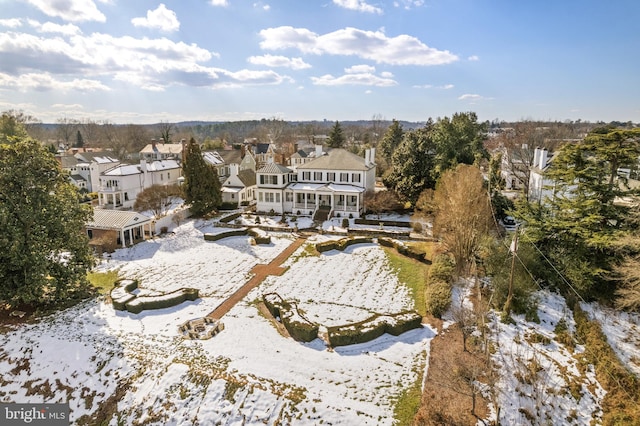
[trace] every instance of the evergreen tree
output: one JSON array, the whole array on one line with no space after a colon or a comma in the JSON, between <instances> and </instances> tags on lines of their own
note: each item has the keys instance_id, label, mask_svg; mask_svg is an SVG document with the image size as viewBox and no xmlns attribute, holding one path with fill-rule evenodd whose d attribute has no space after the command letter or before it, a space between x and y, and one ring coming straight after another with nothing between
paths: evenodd
<instances>
[{"instance_id":1,"label":"evergreen tree","mask_svg":"<svg viewBox=\"0 0 640 426\"><path fill-rule=\"evenodd\" d=\"M332 128L328 138L327 145L332 148L343 148L346 141L340 124L337 120L335 124Z\"/></svg>"},{"instance_id":2,"label":"evergreen tree","mask_svg":"<svg viewBox=\"0 0 640 426\"><path fill-rule=\"evenodd\" d=\"M82 135L80 131L81 130L77 130L76 138L76 142L74 145L74 147L80 148L84 146L84 143Z\"/></svg>"},{"instance_id":3,"label":"evergreen tree","mask_svg":"<svg viewBox=\"0 0 640 426\"><path fill-rule=\"evenodd\" d=\"M83 230L86 222L91 218L92 212L90 206L79 204L80 197L76 187L71 184L52 154L40 143L24 136L21 131L17 135L10 135L11 143L0 144L0 240L0 299L12 305L23 303L41 304L63 300L75 292L84 290L89 286L85 275L91 267L93 260L87 237Z\"/></svg>"},{"instance_id":4,"label":"evergreen tree","mask_svg":"<svg viewBox=\"0 0 640 426\"><path fill-rule=\"evenodd\" d=\"M483 143L487 137L487 123L478 123L476 114L472 112L466 113L455 113L450 120L447 116L437 120L433 134L433 139L436 147L434 177L437 180L440 175L445 171L455 167L458 164L472 164L476 163L483 158L488 158L488 154L485 149Z\"/></svg>"},{"instance_id":5,"label":"evergreen tree","mask_svg":"<svg viewBox=\"0 0 640 426\"><path fill-rule=\"evenodd\" d=\"M614 201L628 197L636 192L628 186L627 179L618 173L621 168L635 167L640 156L640 129L629 130L606 128L600 128L591 132L582 142L563 146L555 156L547 176L554 182L555 195L543 204L520 203L518 212L527 223L526 236L539 246L565 278L585 297L612 293L616 284L608 278L613 266L627 248L617 243L634 225L630 218L631 210L627 207Z\"/></svg>"},{"instance_id":6,"label":"evergreen tree","mask_svg":"<svg viewBox=\"0 0 640 426\"><path fill-rule=\"evenodd\" d=\"M194 138L191 138L185 149L183 169L183 175L185 179L183 188L186 202L191 205L191 213L196 216L201 216L212 212L218 208L222 203L221 190L221 185L218 176L214 167L207 164L203 157L199 146L196 142Z\"/></svg>"},{"instance_id":7,"label":"evergreen tree","mask_svg":"<svg viewBox=\"0 0 640 426\"><path fill-rule=\"evenodd\" d=\"M434 155L435 148L432 137L434 125L433 121L429 120L424 128L413 130L405 134L400 145L396 148L392 157L392 167L383 179L386 186L393 189L405 200L415 204L420 194L426 189L435 188L435 181L433 177Z\"/></svg>"},{"instance_id":8,"label":"evergreen tree","mask_svg":"<svg viewBox=\"0 0 640 426\"><path fill-rule=\"evenodd\" d=\"M392 123L386 131L380 144L380 153L387 161L391 161L393 153L397 147L401 144L404 133L402 126L398 121L394 119Z\"/></svg>"}]
</instances>

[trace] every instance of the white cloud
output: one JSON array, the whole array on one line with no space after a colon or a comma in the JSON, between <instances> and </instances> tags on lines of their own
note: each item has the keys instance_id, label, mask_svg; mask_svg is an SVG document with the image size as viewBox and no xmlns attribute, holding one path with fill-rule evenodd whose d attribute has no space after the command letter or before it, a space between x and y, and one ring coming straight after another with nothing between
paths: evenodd
<instances>
[{"instance_id":1,"label":"white cloud","mask_svg":"<svg viewBox=\"0 0 640 426\"><path fill-rule=\"evenodd\" d=\"M22 26L22 22L20 19L16 18L12 18L10 19L0 19L0 26L11 28L17 28Z\"/></svg>"},{"instance_id":2,"label":"white cloud","mask_svg":"<svg viewBox=\"0 0 640 426\"><path fill-rule=\"evenodd\" d=\"M228 6L228 1L226 0L210 0L210 4L214 6L220 6L224 7Z\"/></svg>"},{"instance_id":3,"label":"white cloud","mask_svg":"<svg viewBox=\"0 0 640 426\"><path fill-rule=\"evenodd\" d=\"M82 33L79 27L73 24L67 24L63 25L57 24L50 22L46 22L42 25L39 21L29 19L28 24L41 33L56 33L68 36L80 34Z\"/></svg>"},{"instance_id":4,"label":"white cloud","mask_svg":"<svg viewBox=\"0 0 640 426\"><path fill-rule=\"evenodd\" d=\"M255 65L264 65L270 67L285 67L297 70L311 68L311 65L305 62L300 58L290 58L283 56L278 56L272 55L266 54L268 55L256 56L252 56L248 58L248 62Z\"/></svg>"},{"instance_id":5,"label":"white cloud","mask_svg":"<svg viewBox=\"0 0 640 426\"><path fill-rule=\"evenodd\" d=\"M347 68L345 68L345 72L348 73L371 73L375 72L375 67L368 65L354 65L354 66Z\"/></svg>"},{"instance_id":6,"label":"white cloud","mask_svg":"<svg viewBox=\"0 0 640 426\"><path fill-rule=\"evenodd\" d=\"M74 81L75 86L84 90L104 90L109 81L121 81L149 90L160 91L171 85L213 88L268 84L280 84L291 79L272 71L239 70L232 71L201 65L218 54L191 44L171 41L166 38L151 39L147 38L138 39L131 37L114 37L108 34L94 33L89 36L75 35L67 38L45 38L23 33L0 33L0 56L4 59L0 64L0 73L4 73L4 87L44 90L57 87L67 89L63 82ZM77 78L88 74L103 79L105 83ZM292 64L302 66L302 62L293 60ZM46 76L40 81L36 80L38 75Z\"/></svg>"},{"instance_id":7,"label":"white cloud","mask_svg":"<svg viewBox=\"0 0 640 426\"><path fill-rule=\"evenodd\" d=\"M145 27L169 32L179 30L180 24L174 11L167 9L165 5L161 3L155 10L148 10L146 17L138 17L131 20L132 24L137 27Z\"/></svg>"},{"instance_id":8,"label":"white cloud","mask_svg":"<svg viewBox=\"0 0 640 426\"><path fill-rule=\"evenodd\" d=\"M57 103L51 105L51 108L56 109L83 109L84 107L83 105L79 104L65 104Z\"/></svg>"},{"instance_id":9,"label":"white cloud","mask_svg":"<svg viewBox=\"0 0 640 426\"><path fill-rule=\"evenodd\" d=\"M447 84L445 85L438 87L442 89L444 90L448 90L451 89L455 87L453 84Z\"/></svg>"},{"instance_id":10,"label":"white cloud","mask_svg":"<svg viewBox=\"0 0 640 426\"><path fill-rule=\"evenodd\" d=\"M270 6L269 4L264 4L261 2L255 2L257 3L253 3L253 7L256 8L261 8L265 11L269 11L271 7Z\"/></svg>"},{"instance_id":11,"label":"white cloud","mask_svg":"<svg viewBox=\"0 0 640 426\"><path fill-rule=\"evenodd\" d=\"M106 22L106 18L104 14L98 10L97 6L93 0L64 0L60 1L40 0L25 0L47 15L60 18L66 21L75 22L93 21L102 22Z\"/></svg>"},{"instance_id":12,"label":"white cloud","mask_svg":"<svg viewBox=\"0 0 640 426\"><path fill-rule=\"evenodd\" d=\"M305 28L295 28L288 26L264 29L259 32L263 40L260 44L261 49L272 50L295 48L304 53L355 56L380 63L396 65L417 65L424 66L446 64L459 60L457 56L447 51L443 51L429 47L413 36L401 35L394 37L388 37L381 31L365 31L350 27L322 35L317 34Z\"/></svg>"},{"instance_id":13,"label":"white cloud","mask_svg":"<svg viewBox=\"0 0 640 426\"><path fill-rule=\"evenodd\" d=\"M377 7L371 5L367 3L363 0L333 0L333 3L336 5L346 9L352 10L369 13L382 14L383 10Z\"/></svg>"},{"instance_id":14,"label":"white cloud","mask_svg":"<svg viewBox=\"0 0 640 426\"><path fill-rule=\"evenodd\" d=\"M386 71L379 74L383 77L388 78L393 78L394 76L394 74L390 72Z\"/></svg>"},{"instance_id":15,"label":"white cloud","mask_svg":"<svg viewBox=\"0 0 640 426\"><path fill-rule=\"evenodd\" d=\"M393 2L394 7L398 7L397 8L401 7L407 10L409 10L416 7L420 7L424 5L424 0L398 0Z\"/></svg>"},{"instance_id":16,"label":"white cloud","mask_svg":"<svg viewBox=\"0 0 640 426\"><path fill-rule=\"evenodd\" d=\"M429 84L426 84L422 85L414 85L411 87L418 89L429 89L433 88L433 86Z\"/></svg>"},{"instance_id":17,"label":"white cloud","mask_svg":"<svg viewBox=\"0 0 640 426\"><path fill-rule=\"evenodd\" d=\"M495 98L490 97L486 97L476 94L464 94L458 97L459 100L467 100L473 102L483 100L491 100Z\"/></svg>"},{"instance_id":18,"label":"white cloud","mask_svg":"<svg viewBox=\"0 0 640 426\"><path fill-rule=\"evenodd\" d=\"M110 89L99 81L86 79L75 79L67 81L60 80L53 78L50 74L36 73L23 74L17 77L2 73L0 73L0 87L11 88L16 88L22 91L30 90L43 91L67 91L72 90L84 92L91 91L109 91Z\"/></svg>"},{"instance_id":19,"label":"white cloud","mask_svg":"<svg viewBox=\"0 0 640 426\"><path fill-rule=\"evenodd\" d=\"M329 74L324 75L320 77L311 77L313 84L318 85L329 86L352 85L362 85L384 87L396 86L398 83L392 79L380 77L370 73L349 73L339 77L335 77Z\"/></svg>"},{"instance_id":20,"label":"white cloud","mask_svg":"<svg viewBox=\"0 0 640 426\"><path fill-rule=\"evenodd\" d=\"M479 61L479 56L475 55L473 55L466 58L470 61Z\"/></svg>"}]
</instances>

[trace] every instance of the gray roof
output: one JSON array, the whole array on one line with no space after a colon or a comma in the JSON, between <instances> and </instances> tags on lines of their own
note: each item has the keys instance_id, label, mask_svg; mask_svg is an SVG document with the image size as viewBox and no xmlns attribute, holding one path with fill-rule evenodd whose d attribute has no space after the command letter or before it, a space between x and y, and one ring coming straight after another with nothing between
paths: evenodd
<instances>
[{"instance_id":1,"label":"gray roof","mask_svg":"<svg viewBox=\"0 0 640 426\"><path fill-rule=\"evenodd\" d=\"M226 164L231 164L235 163L240 164L242 160L242 154L241 150L235 149L230 150L215 150L220 156Z\"/></svg>"},{"instance_id":2,"label":"gray roof","mask_svg":"<svg viewBox=\"0 0 640 426\"><path fill-rule=\"evenodd\" d=\"M372 166L365 165L365 159L344 149L336 148L329 151L329 152L307 163L298 166L298 170L304 169L307 170L316 170L320 169L325 170L369 170Z\"/></svg>"},{"instance_id":3,"label":"gray roof","mask_svg":"<svg viewBox=\"0 0 640 426\"><path fill-rule=\"evenodd\" d=\"M73 156L64 155L60 157L59 157L61 165L63 169L68 169L73 167L78 164L78 160L77 158Z\"/></svg>"},{"instance_id":4,"label":"gray roof","mask_svg":"<svg viewBox=\"0 0 640 426\"><path fill-rule=\"evenodd\" d=\"M254 171L250 170L243 170L238 172L238 177L243 184L247 187L253 186L256 185L256 174Z\"/></svg>"},{"instance_id":5,"label":"gray roof","mask_svg":"<svg viewBox=\"0 0 640 426\"><path fill-rule=\"evenodd\" d=\"M86 179L82 176L78 174L73 174L69 177L72 179L77 182L86 181Z\"/></svg>"},{"instance_id":6,"label":"gray roof","mask_svg":"<svg viewBox=\"0 0 640 426\"><path fill-rule=\"evenodd\" d=\"M292 170L284 166L275 163L271 163L266 165L256 172L259 173L279 174L283 174L292 173Z\"/></svg>"},{"instance_id":7,"label":"gray roof","mask_svg":"<svg viewBox=\"0 0 640 426\"><path fill-rule=\"evenodd\" d=\"M151 222L152 219L138 212L100 209L95 208L93 214L93 219L86 223L86 228L109 229L118 229L118 230Z\"/></svg>"}]
</instances>

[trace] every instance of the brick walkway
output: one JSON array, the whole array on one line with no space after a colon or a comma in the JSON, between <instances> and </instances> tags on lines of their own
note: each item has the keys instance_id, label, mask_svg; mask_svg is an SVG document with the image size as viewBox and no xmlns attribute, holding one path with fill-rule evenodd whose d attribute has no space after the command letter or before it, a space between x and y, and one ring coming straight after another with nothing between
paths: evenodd
<instances>
[{"instance_id":1,"label":"brick walkway","mask_svg":"<svg viewBox=\"0 0 640 426\"><path fill-rule=\"evenodd\" d=\"M206 316L219 320L227 313L254 288L258 285L269 275L282 275L287 269L279 266L286 261L291 254L305 242L305 238L299 237L282 252L268 264L258 264L250 271L255 275L226 300L210 313Z\"/></svg>"}]
</instances>

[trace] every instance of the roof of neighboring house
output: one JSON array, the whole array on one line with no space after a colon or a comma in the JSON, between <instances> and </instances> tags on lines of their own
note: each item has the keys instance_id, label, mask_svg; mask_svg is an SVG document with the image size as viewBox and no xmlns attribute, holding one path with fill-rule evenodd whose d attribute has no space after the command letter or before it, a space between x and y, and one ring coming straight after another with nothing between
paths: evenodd
<instances>
[{"instance_id":1,"label":"roof of neighboring house","mask_svg":"<svg viewBox=\"0 0 640 426\"><path fill-rule=\"evenodd\" d=\"M164 143L156 143L154 148L154 144L147 144L141 151L140 149L140 154L151 154L155 153L170 154L175 154L177 155L182 153L183 145L180 143L162 144Z\"/></svg>"},{"instance_id":2,"label":"roof of neighboring house","mask_svg":"<svg viewBox=\"0 0 640 426\"><path fill-rule=\"evenodd\" d=\"M216 151L203 151L202 154L203 158L207 164L215 166L223 165L225 162L221 155Z\"/></svg>"},{"instance_id":3,"label":"roof of neighboring house","mask_svg":"<svg viewBox=\"0 0 640 426\"><path fill-rule=\"evenodd\" d=\"M278 164L272 163L266 165L256 172L259 173L280 174L283 174L292 173L292 170L284 166Z\"/></svg>"},{"instance_id":4,"label":"roof of neighboring house","mask_svg":"<svg viewBox=\"0 0 640 426\"><path fill-rule=\"evenodd\" d=\"M104 155L97 155L93 157L92 162L95 162L99 164L116 163L120 162L119 161L119 160L113 157L108 156Z\"/></svg>"},{"instance_id":5,"label":"roof of neighboring house","mask_svg":"<svg viewBox=\"0 0 640 426\"><path fill-rule=\"evenodd\" d=\"M231 164L235 163L240 164L242 160L242 154L241 150L235 149L231 150L218 150L216 151L226 164Z\"/></svg>"},{"instance_id":6,"label":"roof of neighboring house","mask_svg":"<svg viewBox=\"0 0 640 426\"><path fill-rule=\"evenodd\" d=\"M256 173L252 170L243 170L238 172L238 177L243 184L247 187L256 185Z\"/></svg>"},{"instance_id":7,"label":"roof of neighboring house","mask_svg":"<svg viewBox=\"0 0 640 426\"><path fill-rule=\"evenodd\" d=\"M353 185L344 184L326 183L310 183L296 182L291 184L286 188L291 190L308 191L326 191L328 190L333 192L348 193L361 193L365 191L365 189L361 187Z\"/></svg>"},{"instance_id":8,"label":"roof of neighboring house","mask_svg":"<svg viewBox=\"0 0 640 426\"><path fill-rule=\"evenodd\" d=\"M310 154L315 154L315 149L311 147L309 148L304 148L300 149L293 154L292 153L291 158L298 157L302 158L306 158L312 156L314 156Z\"/></svg>"},{"instance_id":9,"label":"roof of neighboring house","mask_svg":"<svg viewBox=\"0 0 640 426\"><path fill-rule=\"evenodd\" d=\"M93 219L86 223L86 228L109 229L115 229L119 230L151 222L151 218L137 212L102 209L95 208L93 215Z\"/></svg>"},{"instance_id":10,"label":"roof of neighboring house","mask_svg":"<svg viewBox=\"0 0 640 426\"><path fill-rule=\"evenodd\" d=\"M255 146L255 153L258 154L265 154L269 151L269 147L272 145L268 143L257 143Z\"/></svg>"},{"instance_id":11,"label":"roof of neighboring house","mask_svg":"<svg viewBox=\"0 0 640 426\"><path fill-rule=\"evenodd\" d=\"M64 155L59 157L58 157L60 162L63 169L69 169L77 165L78 161L76 157L68 155Z\"/></svg>"},{"instance_id":12,"label":"roof of neighboring house","mask_svg":"<svg viewBox=\"0 0 640 426\"><path fill-rule=\"evenodd\" d=\"M138 174L142 173L141 166L140 164L133 165L121 164L104 172L103 176L121 176ZM159 160L146 163L146 167L149 172L177 169L181 167L176 160Z\"/></svg>"},{"instance_id":13,"label":"roof of neighboring house","mask_svg":"<svg viewBox=\"0 0 640 426\"><path fill-rule=\"evenodd\" d=\"M73 174L69 177L73 180L77 182L87 181L86 180L83 176L82 176L78 174Z\"/></svg>"},{"instance_id":14,"label":"roof of neighboring house","mask_svg":"<svg viewBox=\"0 0 640 426\"><path fill-rule=\"evenodd\" d=\"M97 158L108 158L114 161L118 161L110 157L110 152L105 152L101 150L96 151L80 151L75 153L74 156L76 158L80 161L89 163L93 161Z\"/></svg>"},{"instance_id":15,"label":"roof of neighboring house","mask_svg":"<svg viewBox=\"0 0 640 426\"><path fill-rule=\"evenodd\" d=\"M309 169L313 170L317 169L330 170L368 170L372 167L365 164L365 159L344 149L336 148L337 149L332 149L325 154L307 163L298 166L298 170L303 169Z\"/></svg>"}]
</instances>

